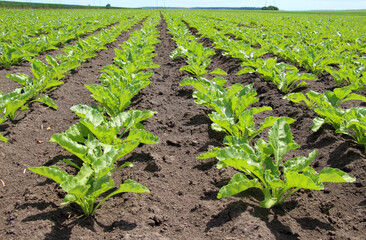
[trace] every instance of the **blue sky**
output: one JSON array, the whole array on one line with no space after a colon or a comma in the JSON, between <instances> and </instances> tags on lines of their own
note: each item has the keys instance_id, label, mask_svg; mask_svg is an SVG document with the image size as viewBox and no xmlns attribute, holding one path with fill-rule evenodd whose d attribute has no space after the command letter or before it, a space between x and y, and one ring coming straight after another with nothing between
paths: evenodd
<instances>
[{"instance_id":1,"label":"blue sky","mask_svg":"<svg viewBox=\"0 0 366 240\"><path fill-rule=\"evenodd\" d=\"M113 6L122 7L132 7L155 6L178 7L261 7L266 5L264 4L277 6L282 10L335 10L358 9L366 9L366 0L307 0L303 1L295 0L226 0L188 0L184 1L170 0L124 0L120 1L114 0L45 0L21 0L24 2L56 3L87 5L93 5L104 6L109 3Z\"/></svg>"}]
</instances>

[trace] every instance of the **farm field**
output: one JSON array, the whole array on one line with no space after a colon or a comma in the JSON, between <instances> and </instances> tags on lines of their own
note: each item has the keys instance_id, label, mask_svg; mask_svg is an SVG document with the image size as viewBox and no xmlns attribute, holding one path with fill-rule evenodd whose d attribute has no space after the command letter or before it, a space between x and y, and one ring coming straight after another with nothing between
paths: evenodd
<instances>
[{"instance_id":1,"label":"farm field","mask_svg":"<svg viewBox=\"0 0 366 240\"><path fill-rule=\"evenodd\" d=\"M366 90L366 18L361 16L319 14L269 13L241 11L131 10L72 10L70 17L61 18L45 27L23 21L26 37L2 21L0 27L14 37L8 38L2 33L0 51L0 118L0 239L320 239L363 239L366 228L365 150L366 142ZM318 152L310 166L318 172L327 167L340 169L351 177L342 176L342 182L324 183L324 190L318 191L301 187L281 204L266 209L259 204L265 198L260 188L251 188L228 198L216 199L220 191L238 171L229 167L217 169L217 158L197 159L198 156L216 147L222 149L229 136L250 135L249 147L261 138L268 142L274 131L269 127L255 135L234 127L241 125L238 121L230 125L212 125L217 109L215 99L210 101L195 92L192 82L204 78L210 80L207 84L224 82L219 77L224 78L226 91L251 84L257 98L249 108L256 109L267 108L253 117L255 130L268 117L285 117L297 120L289 125L295 142L300 146L285 155L284 160L300 156L307 156L317 148ZM126 180L131 179L147 188L137 187L132 192L114 195L97 208L94 216L79 217L87 212L78 202L61 206L66 194L56 182L32 172L29 168L57 166L73 176L87 169L96 168L90 160L94 155L106 160L117 151L111 145L120 147L131 143L131 149L117 154L111 166L123 167L126 161L135 166L111 171L105 175L114 180L113 186L101 195L105 197ZM107 128L112 126L112 119L133 112L147 115L126 126L122 134L118 131L112 136ZM57 35L74 35L36 50L27 47L21 48L25 57L6 49L5 45L31 46L30 42L35 41L40 45ZM294 98L311 90L322 95L323 100L308 105ZM335 119L357 110L357 124L348 119L337 125ZM287 85L282 82L290 73L300 81ZM102 83L109 95L107 100L99 96ZM7 113L12 105L8 102L20 104L13 115ZM23 11L25 17L28 10L1 10L3 14L18 14L12 11ZM5 103L5 96L12 93L20 97ZM312 131L314 117L323 123ZM115 94L117 90L129 96L127 100ZM116 78L130 83L113 85ZM50 23L54 13L50 12L44 22ZM73 131L70 136L63 135L72 125ZM328 98L329 104L324 98L333 92L338 94ZM308 168L304 168L297 174L304 176ZM36 32L31 30L31 25L40 26ZM133 87L127 90L120 88L123 84ZM325 115L333 111L338 111L339 115ZM313 182L318 188L321 184L319 179ZM31 10L33 14L40 14L42 10ZM123 102L126 107L119 105L112 107L117 102ZM3 57L6 50L12 57ZM71 147L65 143L79 142ZM223 94L217 90L217 100ZM86 106L105 106L92 109ZM217 83L214 89L223 89ZM73 164L62 159L70 159Z\"/></svg>"}]
</instances>

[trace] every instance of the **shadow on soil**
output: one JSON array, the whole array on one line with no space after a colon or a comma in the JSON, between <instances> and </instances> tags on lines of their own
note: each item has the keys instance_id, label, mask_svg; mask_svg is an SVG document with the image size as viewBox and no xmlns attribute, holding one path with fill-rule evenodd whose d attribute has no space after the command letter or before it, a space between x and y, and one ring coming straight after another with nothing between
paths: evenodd
<instances>
[{"instance_id":1,"label":"shadow on soil","mask_svg":"<svg viewBox=\"0 0 366 240\"><path fill-rule=\"evenodd\" d=\"M177 96L181 97L185 97L186 99L190 99L192 98L193 90L189 89L181 89L177 91Z\"/></svg>"},{"instance_id":2,"label":"shadow on soil","mask_svg":"<svg viewBox=\"0 0 366 240\"><path fill-rule=\"evenodd\" d=\"M77 157L74 155L58 155L56 156L50 160L46 162L43 166L50 166L54 165L59 162L65 159L71 160L73 162L79 166L79 167L82 166L82 160L81 160Z\"/></svg>"},{"instance_id":3,"label":"shadow on soil","mask_svg":"<svg viewBox=\"0 0 366 240\"><path fill-rule=\"evenodd\" d=\"M296 208L298 204L297 201L288 201L282 205L276 206L270 209L266 209L259 206L259 202L262 199L258 199L258 204L244 203L240 201L234 203L234 205L228 205L228 207L216 216L221 216L228 215L231 219L231 220L243 213L249 205L251 207L248 211L250 215L257 218L265 223L268 228L278 240L283 239L299 239L300 237L297 233L292 231L291 227L283 224L286 220L281 218L281 217L289 215L289 212ZM321 229L329 231L335 231L334 227L327 223L323 222L318 219L307 217L302 218L294 218L301 227L302 229L311 230L317 229ZM229 221L223 218L221 220L221 225ZM210 221L206 226L213 226ZM229 215L233 212L235 214ZM259 198L256 195L255 198Z\"/></svg>"},{"instance_id":4,"label":"shadow on soil","mask_svg":"<svg viewBox=\"0 0 366 240\"><path fill-rule=\"evenodd\" d=\"M217 162L217 160L215 159L212 160L207 162L204 162L200 164L193 167L193 169L197 169L201 171L207 171L214 167ZM207 149L207 146L206 147Z\"/></svg>"},{"instance_id":5,"label":"shadow on soil","mask_svg":"<svg viewBox=\"0 0 366 240\"><path fill-rule=\"evenodd\" d=\"M287 239L292 240L299 239L299 235L293 232L290 227L283 224L280 216L284 216L288 214L288 212L297 207L297 201L290 201L283 205L274 207L271 209L266 209L259 206L260 205L249 204L252 208L250 209L249 214L257 218L261 221L265 223L268 228L272 233L276 239L280 240L281 239Z\"/></svg>"},{"instance_id":6,"label":"shadow on soil","mask_svg":"<svg viewBox=\"0 0 366 240\"><path fill-rule=\"evenodd\" d=\"M353 144L354 143L344 142L340 144L339 144L336 149L332 152L331 152L329 156L329 160L326 162L332 167L339 168L344 170L347 171L344 168L354 161L355 161L363 157L361 153L361 149L360 152L352 150L350 149L354 149L360 147Z\"/></svg>"},{"instance_id":7,"label":"shadow on soil","mask_svg":"<svg viewBox=\"0 0 366 240\"><path fill-rule=\"evenodd\" d=\"M189 122L184 124L184 125L188 126L192 126L192 125L194 126L206 124L209 125L211 124L211 122L208 116L203 114L198 114L190 118Z\"/></svg>"},{"instance_id":8,"label":"shadow on soil","mask_svg":"<svg viewBox=\"0 0 366 240\"><path fill-rule=\"evenodd\" d=\"M317 219L306 217L302 218L294 218L297 222L298 223L301 225L302 229L310 230L314 230L317 228L326 230L331 231L335 231L334 227L327 223L325 223Z\"/></svg>"},{"instance_id":9,"label":"shadow on soil","mask_svg":"<svg viewBox=\"0 0 366 240\"><path fill-rule=\"evenodd\" d=\"M53 222L54 224L50 233L45 233L45 239L70 239L72 229L80 220L78 219L68 224L64 224L68 218L68 215L64 208L59 208L53 203L47 203L44 202L40 203L28 203L22 205L18 208L25 209L29 207L36 208L39 210L43 210L50 206L56 210L51 211L41 212L41 213L26 217L21 222L34 222L38 221L47 220Z\"/></svg>"},{"instance_id":10,"label":"shadow on soil","mask_svg":"<svg viewBox=\"0 0 366 240\"><path fill-rule=\"evenodd\" d=\"M56 210L44 212L27 217L22 220L22 222L30 222L43 220L47 220L53 222L53 226L51 232L45 234L45 239L70 239L71 237L72 230L75 226L79 226L82 228L86 228L93 232L98 232L95 228L96 225L101 228L102 228L104 232L112 232L117 228L123 231L129 231L137 227L136 223L130 223L123 220L116 221L109 225L105 225L101 223L94 217L90 216L81 218L74 217L73 216L74 220L69 220L70 216L68 212L68 207L60 208L53 203L41 202L43 203L31 203L23 204L17 208L24 209L30 207L35 208L39 210L43 210L50 206ZM72 211L77 213L79 215L83 214L77 209L73 209Z\"/></svg>"},{"instance_id":11,"label":"shadow on soil","mask_svg":"<svg viewBox=\"0 0 366 240\"><path fill-rule=\"evenodd\" d=\"M246 211L248 205L244 205L242 201L236 201L238 202L233 202L228 205L225 209L216 215L214 215L210 221L206 224L206 227L205 232L211 231L209 230L216 227L219 227L241 215L242 213Z\"/></svg>"},{"instance_id":12,"label":"shadow on soil","mask_svg":"<svg viewBox=\"0 0 366 240\"><path fill-rule=\"evenodd\" d=\"M294 233L291 227L283 224L287 220L284 220L280 217L288 215L290 211L296 208L298 204L297 201L289 201L282 205L274 207L270 209L266 209L259 206L262 196L260 196L260 191L255 190L248 190L235 196L243 198L251 198L259 203L247 203L240 200L229 204L224 210L213 216L206 226L205 232L209 231L213 228L219 227L230 221L232 221L247 211L248 211L250 215L265 223L268 228L273 234L276 239L288 239L293 240L301 238L297 233ZM335 229L329 224L313 218L306 217L302 218L294 218L301 227L303 229L312 230L317 229L321 229L329 231L335 231ZM205 197L210 198L216 198L217 192L212 191L205 193Z\"/></svg>"},{"instance_id":13,"label":"shadow on soil","mask_svg":"<svg viewBox=\"0 0 366 240\"><path fill-rule=\"evenodd\" d=\"M142 153L133 152L125 161L116 163L118 168L122 164L127 161L128 162L149 162L153 161L153 158L150 153L146 153L142 152Z\"/></svg>"}]
</instances>

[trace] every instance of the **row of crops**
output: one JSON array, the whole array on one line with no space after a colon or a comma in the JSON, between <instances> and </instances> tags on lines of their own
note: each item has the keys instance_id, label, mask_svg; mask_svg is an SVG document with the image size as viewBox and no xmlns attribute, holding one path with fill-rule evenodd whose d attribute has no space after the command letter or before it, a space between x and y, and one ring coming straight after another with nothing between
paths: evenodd
<instances>
[{"instance_id":1,"label":"row of crops","mask_svg":"<svg viewBox=\"0 0 366 240\"><path fill-rule=\"evenodd\" d=\"M0 57L0 65L5 68L12 66L48 50L53 50L67 42L110 25L115 24L122 20L134 16L130 13L115 12L111 16L109 12L94 10L82 11L41 11L42 15L36 15L37 11L33 11L17 10L13 11L1 9L1 15L5 16L0 23L0 52L2 53ZM93 14L88 13L92 11Z\"/></svg>"},{"instance_id":2,"label":"row of crops","mask_svg":"<svg viewBox=\"0 0 366 240\"><path fill-rule=\"evenodd\" d=\"M318 190L324 189L323 182L353 182L355 179L339 169L325 168L318 174L310 165L314 160L318 150L311 152L308 157L296 157L284 162L284 157L289 151L300 147L293 139L289 124L293 123L295 119L284 117L276 117L272 116L265 118L263 122L259 124L259 129L255 128L254 116L259 113L272 110L270 106L250 107L251 104L258 102L257 93L253 88L252 84L247 85L237 84L224 88L226 81L223 77L215 77L210 81L204 77L211 74L227 75L222 69L216 69L210 73L206 70L210 63L210 58L215 52L210 48L203 47L203 43L198 43L198 39L189 33L187 26L183 23L181 18L175 16L168 19L168 28L176 41L178 48L170 56L174 58L179 56L186 58L187 65L179 69L191 73L194 77L184 79L179 85L184 86L190 85L197 90L193 95L199 105L209 107L214 111L208 116L212 122L211 126L213 130L226 132L227 136L223 140L228 147L221 149L216 147L197 157L203 159L216 157L219 161L217 167L220 169L226 167L232 167L242 172L234 175L228 184L220 189L217 198L223 198L231 196L251 188L258 188L262 190L264 197L261 206L267 208L282 203L293 193L302 188ZM185 18L192 26L205 32L205 36L213 36L221 34L212 27L205 25L203 21L189 21L194 17ZM267 142L260 137L254 144L249 142L267 128L271 128L268 133L268 138ZM361 95L353 94L353 100L363 100ZM303 80L297 69L294 73L300 75L299 80ZM283 78L285 82L287 72L283 72ZM220 35L218 42L226 36ZM289 76L293 77L293 72L289 72ZM242 50L240 54L247 55ZM275 76L279 72L273 71ZM250 57L247 61L253 60Z\"/></svg>"},{"instance_id":3,"label":"row of crops","mask_svg":"<svg viewBox=\"0 0 366 240\"><path fill-rule=\"evenodd\" d=\"M273 82L276 87L283 93L289 93L283 97L314 110L319 116L315 119L311 130L316 131L325 123L331 123L337 133L342 133L348 135L361 144L366 146L366 115L365 108L360 106L360 102L356 103L354 107L343 107L342 103L350 101L361 101L361 105L366 102L366 97L357 93L365 91L366 81L366 62L364 45L366 36L364 31L349 33L352 38L348 37L340 38L340 26L338 25L338 32L333 35L328 34L320 43L318 37L310 38L301 36L306 34L292 36L292 29L285 32L265 28L265 25L257 28L240 27L224 20L196 15L194 17L187 14L180 16L182 20L198 30L198 33L212 41L215 48L223 50L225 55L229 55L242 61L243 69L236 74L254 73L263 76L264 80ZM309 80L316 81L320 75L325 73L329 73L340 87L333 90L320 93L311 90L305 93L301 92L291 93L295 90L308 84ZM274 57L263 57L268 53L274 54ZM316 30L309 27L311 32ZM283 62L289 60L291 64ZM299 73L299 67L303 72Z\"/></svg>"},{"instance_id":4,"label":"row of crops","mask_svg":"<svg viewBox=\"0 0 366 240\"><path fill-rule=\"evenodd\" d=\"M155 144L159 142L159 138L145 130L141 122L153 116L156 112L146 110L128 109L133 97L150 84L149 78L154 74L146 70L160 67L152 62L154 55L154 44L158 43L156 27L160 22L159 14L149 15L145 12L139 14L133 13L115 15L108 21L118 21L115 25L108 29L104 29L83 39L78 39L74 45L67 46L61 49L65 54L58 54L55 58L47 54L45 63L36 57L30 58L26 53L18 60L31 62L32 77L22 73L10 74L6 76L22 86L9 93L0 96L2 122L16 120L22 112L29 110L29 105L33 102L38 101L53 109L59 108L48 95L52 91L56 90L59 85L64 84L61 80L72 70L76 69L89 59L97 56L100 50L105 49L107 44L115 41L118 36L130 29L138 23L144 21L142 28L131 33L131 38L115 49L114 65L107 65L101 68L100 84L85 85L95 100L99 102L100 106L75 105L70 109L80 118L79 122L73 125L63 133L53 135L50 141L58 144L84 162L81 166L69 159L61 160L75 170L72 175L57 166L39 167L29 167L31 171L49 178L60 184L61 188L68 193L65 197L63 204L77 203L81 208L86 216L93 214L105 200L119 193L125 192L148 193L149 189L132 180L127 180L116 190L106 196L95 206L96 199L116 187L111 175L119 169L133 166L131 162L126 162L122 165L117 167L116 161L131 152L141 144ZM89 31L94 31L109 24L103 24L104 18L97 20L98 15L94 20L98 27ZM0 134L0 140L6 143L8 139ZM79 25L75 23L75 29L80 29ZM85 17L81 21L85 24ZM28 37L22 34L21 38ZM4 68L10 67L4 64Z\"/></svg>"},{"instance_id":5,"label":"row of crops","mask_svg":"<svg viewBox=\"0 0 366 240\"><path fill-rule=\"evenodd\" d=\"M57 143L83 161L82 167L69 159L62 160L79 171L74 175L70 175L56 166L44 167L34 167L29 169L34 172L52 179L59 184L64 191L69 194L65 196L63 204L76 203L81 207L85 215L93 214L104 201L121 192L146 193L150 192L147 188L132 180L127 180L116 190L106 196L95 206L97 198L115 187L111 174L120 169L134 166L129 161L120 166L116 167L116 161L131 152L140 144L155 144L159 142L159 138L145 130L141 122L154 115L154 111L133 109L127 110L132 98L142 89L150 84L149 77L154 73L142 71L147 69L159 67L152 62L154 46L157 42L158 33L154 27L160 22L157 14L145 21L144 25L141 30L137 30L132 33L132 37L121 46L123 50L116 48L115 65L108 65L101 68L104 73L100 78L101 85L84 85L92 93L92 97L99 102L100 106L75 105L71 109L81 120L62 133L53 135L51 141Z\"/></svg>"},{"instance_id":6,"label":"row of crops","mask_svg":"<svg viewBox=\"0 0 366 240\"><path fill-rule=\"evenodd\" d=\"M62 80L68 72L77 68L84 62L93 57L97 56L97 52L103 49L106 49L105 45L114 41L122 32L127 30L147 16L142 15L134 17L130 14L119 18L120 23L114 26L110 29L104 29L98 33L89 36L83 39L79 39L74 45L64 47L61 51L65 54L59 54L54 57L46 55L46 64L36 57L31 58L26 54L19 53L17 60L22 61L28 60L32 63L31 71L34 76L29 76L23 73L15 74L9 74L6 76L22 86L16 89L12 92L5 94L0 91L0 124L9 120L12 121L16 120L20 113L29 110L29 104L36 101L41 102L54 109L57 109L57 105L53 101L48 94L56 89L59 85L63 84ZM0 141L8 142L6 138L0 134ZM1 53L5 56L10 54L5 50ZM4 68L9 66L3 63ZM5 41L2 46L7 46ZM67 35L73 37L73 35Z\"/></svg>"},{"instance_id":7,"label":"row of crops","mask_svg":"<svg viewBox=\"0 0 366 240\"><path fill-rule=\"evenodd\" d=\"M347 22L340 22L333 18L295 19L273 15L249 14L244 18L239 12L227 13L176 11L163 11L162 15L177 46L176 50L170 54L171 58L183 57L186 63L180 70L192 75L180 82L180 86L192 86L197 90L193 94L196 103L213 110L208 116L213 130L225 133L224 148L214 148L198 156L199 159L214 158L218 160L217 168L232 167L240 171L218 193L218 198L225 198L251 188L258 188L263 192L264 200L259 204L266 209L282 203L292 194L301 189L323 190L325 182L352 182L356 180L340 169L325 167L318 173L311 165L319 150L314 150L306 157L302 156L284 160L286 153L300 147L293 139L290 126L296 119L279 116L270 116L258 123L255 114L273 110L268 106L254 107L250 106L260 101L252 84L245 85L237 83L225 88L227 81L223 76L228 74L220 68L208 72L215 49L242 62L242 68L236 75L255 74L272 83L287 100L304 105L318 115L313 121L312 131L317 131L327 124L332 124L336 133L348 135L356 142L366 147L366 99L364 95L366 84L366 31L363 19L354 20L356 28L348 29ZM117 161L131 152L141 144L157 144L160 139L144 129L143 121L153 116L155 111L130 109L131 99L150 84L151 69L160 67L151 60L156 56L154 49L159 34L155 27L162 21L158 12L106 12L95 10L95 15L80 11L56 19L53 11L41 16L31 10L19 20L20 24L11 24L5 19L1 20L0 67L7 69L25 61L30 61L32 77L22 73L6 75L21 86L10 93L0 93L0 124L15 120L29 108L30 104L36 101L56 110L57 106L48 94L64 83L62 79L72 70L76 69L89 59L95 57L121 34L144 20L142 28L131 33L131 38L115 50L114 64L101 67L100 84L85 85L99 105L76 105L70 109L81 119L64 132L52 136L51 141L58 144L82 161L81 165L69 158L62 161L73 169L72 175L56 166L30 167L31 171L52 179L67 193L63 204L75 203L81 207L85 215L93 215L103 202L114 195L124 192L149 193L148 188L132 180L127 180L114 191L115 184L111 176L120 169L133 166L129 161L117 167ZM308 91L313 83L325 75L329 75L340 87L322 92ZM75 44L61 49L64 53L54 57L46 55L46 63L39 59L39 54L56 48L73 39L78 39ZM212 47L205 47L197 35L192 34L192 28L196 29L200 37L212 41ZM4 10L10 18L19 11ZM1 145L9 140L0 134ZM264 130L268 130L268 138L264 138ZM88 32L93 34L83 38ZM96 204L97 199L102 196L101 200Z\"/></svg>"}]
</instances>

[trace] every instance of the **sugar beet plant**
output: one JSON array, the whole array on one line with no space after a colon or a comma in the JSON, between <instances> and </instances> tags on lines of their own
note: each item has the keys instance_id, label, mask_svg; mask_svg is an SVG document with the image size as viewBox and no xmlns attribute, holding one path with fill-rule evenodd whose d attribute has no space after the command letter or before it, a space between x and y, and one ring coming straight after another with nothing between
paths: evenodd
<instances>
[{"instance_id":1,"label":"sugar beet plant","mask_svg":"<svg viewBox=\"0 0 366 240\"><path fill-rule=\"evenodd\" d=\"M178 18L174 18L170 17L166 19L169 31L173 36L173 38L177 45L177 49L173 51L170 55L171 58L181 57L186 58L187 65L181 67L179 71L185 71L189 73L197 78L203 77L209 74L227 75L223 70L218 68L213 71L209 73L207 69L210 65L211 61L210 57L216 53L212 48L203 47L203 43L198 43L198 39L191 34L190 33L186 25Z\"/></svg>"},{"instance_id":2,"label":"sugar beet plant","mask_svg":"<svg viewBox=\"0 0 366 240\"><path fill-rule=\"evenodd\" d=\"M158 35L156 30L150 21L145 23L143 30L132 33L133 37L121 45L123 50L115 48L116 56L114 60L115 65L107 65L100 70L105 73L100 76L101 85L94 84L85 86L92 93L92 97L101 103L103 109L108 115L112 117L124 111L129 104L132 98L142 89L149 85L150 83L149 77L153 75L153 72L148 72L144 70L160 67L151 60L157 54L153 53L154 49L153 45L159 42L157 39Z\"/></svg>"},{"instance_id":3,"label":"sugar beet plant","mask_svg":"<svg viewBox=\"0 0 366 240\"><path fill-rule=\"evenodd\" d=\"M63 204L77 203L81 208L86 216L93 215L102 203L109 198L119 193L127 192L144 193L149 193L148 189L140 184L132 180L127 180L119 186L119 188L106 196L95 206L95 202L98 197L115 187L114 181L111 178L112 172L116 170L114 166L115 161L125 153L127 154L130 149L126 149L126 145L113 146L100 143L99 141L91 137L85 141L86 146L82 147L79 145L72 145L72 142L67 142L69 151L77 153L80 157L82 150L86 153L82 158L86 160L80 167L69 160L64 161L79 169L79 172L74 176L67 173L56 166L44 167L30 167L29 170L49 178L60 184L60 186L67 194L64 199ZM125 162L120 168L121 168L133 165L131 163Z\"/></svg>"},{"instance_id":4,"label":"sugar beet plant","mask_svg":"<svg viewBox=\"0 0 366 240\"><path fill-rule=\"evenodd\" d=\"M111 179L112 173L119 169L134 166L129 162L125 162L119 167L115 167L115 162L135 149L140 143L149 144L155 144L160 140L152 134L142 129L143 127L140 122L155 114L151 111L130 110L129 112L124 112L112 118L108 121L104 115L96 109L85 105L78 105L71 108L80 118L80 122L73 125L63 133L53 135L50 141L57 143L65 149L79 158L82 162L81 167L69 159L62 160L80 171L74 177L56 166L44 167L31 167L30 170L36 173L50 178L59 184L62 189L69 194L65 196L63 204L76 203L81 207L85 215L93 215L98 207L106 200L116 194L124 192L146 193L150 192L147 188L132 180L127 180L116 190L105 197L95 206L95 202L99 196L109 191L115 187L114 181Z\"/></svg>"},{"instance_id":5,"label":"sugar beet plant","mask_svg":"<svg viewBox=\"0 0 366 240\"><path fill-rule=\"evenodd\" d=\"M227 80L217 77L210 81L203 78L196 79L192 78L185 78L179 85L184 86L190 85L198 90L193 93L193 97L196 98L196 103L200 105L209 107L214 110L209 116L212 122L211 129L218 131L223 131L229 135L242 138L247 140L251 140L264 130L272 126L278 117L269 116L260 125L258 129L255 128L254 116L259 113L272 110L272 108L267 106L259 107L250 107L250 105L259 101L259 98L255 97L257 93L253 88L253 83L245 86L241 84L236 84L230 87L226 88L223 87ZM284 118L289 124L296 120L289 118Z\"/></svg>"},{"instance_id":6,"label":"sugar beet plant","mask_svg":"<svg viewBox=\"0 0 366 240\"><path fill-rule=\"evenodd\" d=\"M332 91L327 91L324 93L319 93L311 90L305 94L299 92L286 95L284 98L296 103L303 104L310 109L313 109L320 117L313 118L312 130L315 132L319 130L325 123L331 123L335 129L337 133L342 133L349 136L362 145L366 146L366 107L354 107L346 109L339 106L343 103L349 101L359 101L366 102L366 97L353 92L364 88L361 83L353 83L353 84L340 88L336 88Z\"/></svg>"},{"instance_id":7,"label":"sugar beet plant","mask_svg":"<svg viewBox=\"0 0 366 240\"><path fill-rule=\"evenodd\" d=\"M310 153L308 157L297 157L284 162L283 158L288 151L300 147L293 140L289 125L294 119L283 117L268 116L255 130L254 115L263 111L271 110L271 107L249 108L250 104L257 102L256 93L252 85L243 86L239 83L225 89L223 87L225 80L216 77L211 81L191 78L183 80L180 85L191 85L199 91L193 93L197 104L207 106L214 110L209 116L212 122L212 129L225 132L229 135L225 137L224 144L229 146L223 149L215 148L204 154L200 155L199 159L216 157L219 161L217 168L233 167L241 171L232 178L228 185L221 188L217 197L224 198L234 195L253 187L261 189L264 195L264 200L260 203L262 207L269 208L282 203L292 194L302 188L320 190L324 189L323 182L351 182L355 180L339 169L325 168L318 174L310 165L315 158L317 150ZM267 128L271 128L268 134L268 143L260 138L252 148L249 142Z\"/></svg>"},{"instance_id":8,"label":"sugar beet plant","mask_svg":"<svg viewBox=\"0 0 366 240\"><path fill-rule=\"evenodd\" d=\"M241 172L234 175L228 184L220 189L217 197L220 199L231 196L251 188L259 188L263 193L265 199L259 203L263 208L269 208L282 203L292 194L301 189L324 190L323 182L352 182L356 180L339 169L325 167L318 174L310 165L314 160L318 151L316 150L310 153L308 157L296 157L284 162L284 156L291 150L298 148L300 146L293 139L289 125L285 120L280 118L273 125L268 134L268 138L267 142L261 138L255 143L253 148L246 139L229 136L226 137L224 143L229 146L223 149L215 148L206 153L202 154L197 158L202 159L215 157L219 160L217 167L220 169L228 166L235 168Z\"/></svg>"},{"instance_id":9,"label":"sugar beet plant","mask_svg":"<svg viewBox=\"0 0 366 240\"><path fill-rule=\"evenodd\" d=\"M125 110L130 104L131 98L141 89L149 84L148 79L142 77L151 76L151 74L142 74L142 71L149 67L159 67L151 63L151 59L154 55L149 53L154 51L153 44L157 43L158 33L154 27L158 24L158 17L155 16L145 22L143 30L133 32L134 37L130 38L123 46L129 57L124 59L122 52L116 49L115 65L110 65L104 68L100 79L103 85L86 85L101 106L76 105L71 108L81 120L63 133L53 135L50 141L58 144L79 158L82 162L81 166L76 162L69 159L62 160L79 171L74 177L56 166L44 167L34 167L29 169L34 172L52 179L60 185L62 189L68 193L64 199L63 204L75 203L79 205L86 216L93 215L105 200L117 194L125 192L142 193L149 193L148 188L130 179L126 180L115 190L115 183L111 178L113 173L119 169L134 166L129 161L117 166L115 161L128 154L141 144L155 144L159 142L159 138L145 130L141 122L153 116L155 112L147 110ZM151 57L145 60L148 64L140 65L141 52ZM103 196L97 205L96 202L100 196Z\"/></svg>"},{"instance_id":10,"label":"sugar beet plant","mask_svg":"<svg viewBox=\"0 0 366 240\"><path fill-rule=\"evenodd\" d=\"M294 91L296 89L308 84L308 83L301 80L317 80L317 77L315 75L308 73L299 73L299 70L294 66L289 65L284 63L277 63L277 59L270 59L264 60L260 58L254 60L249 59L245 62L243 62L241 66L247 66L236 74L239 75L246 73L251 73L255 72L263 75L265 81L272 81L277 87L280 91L285 93Z\"/></svg>"}]
</instances>

